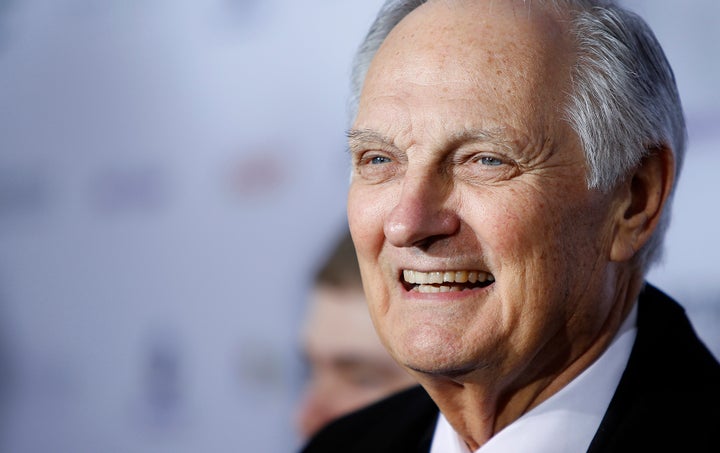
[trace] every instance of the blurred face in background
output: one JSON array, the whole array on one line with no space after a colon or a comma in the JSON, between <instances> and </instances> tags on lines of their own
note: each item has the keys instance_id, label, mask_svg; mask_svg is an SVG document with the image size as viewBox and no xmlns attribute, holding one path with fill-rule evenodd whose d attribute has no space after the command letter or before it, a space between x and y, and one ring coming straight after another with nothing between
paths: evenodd
<instances>
[{"instance_id":1,"label":"blurred face in background","mask_svg":"<svg viewBox=\"0 0 720 453\"><path fill-rule=\"evenodd\" d=\"M318 286L312 293L310 307L304 327L302 340L310 371L310 375L300 404L297 423L300 433L308 438L333 419L360 408L411 385L415 382L400 366L395 363L380 343L369 316L364 295L361 288L348 288L342 289L326 286Z\"/></svg>"}]
</instances>

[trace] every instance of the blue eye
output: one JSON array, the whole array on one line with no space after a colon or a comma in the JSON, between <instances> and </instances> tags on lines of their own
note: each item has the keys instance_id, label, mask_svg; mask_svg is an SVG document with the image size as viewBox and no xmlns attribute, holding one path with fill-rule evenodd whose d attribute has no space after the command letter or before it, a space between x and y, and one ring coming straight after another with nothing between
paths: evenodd
<instances>
[{"instance_id":1,"label":"blue eye","mask_svg":"<svg viewBox=\"0 0 720 453\"><path fill-rule=\"evenodd\" d=\"M375 165L380 164L389 163L390 159L384 156L375 156L371 158L370 163Z\"/></svg>"},{"instance_id":2,"label":"blue eye","mask_svg":"<svg viewBox=\"0 0 720 453\"><path fill-rule=\"evenodd\" d=\"M479 161L484 165L493 166L498 166L503 164L503 162L499 159L494 157L488 156L482 156Z\"/></svg>"}]
</instances>

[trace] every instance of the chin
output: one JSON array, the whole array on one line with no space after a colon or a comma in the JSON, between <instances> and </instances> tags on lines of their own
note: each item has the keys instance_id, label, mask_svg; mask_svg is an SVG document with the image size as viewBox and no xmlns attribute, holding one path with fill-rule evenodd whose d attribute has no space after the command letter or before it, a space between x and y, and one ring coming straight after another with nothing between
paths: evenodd
<instances>
[{"instance_id":1,"label":"chin","mask_svg":"<svg viewBox=\"0 0 720 453\"><path fill-rule=\"evenodd\" d=\"M414 372L429 376L459 377L481 369L488 368L488 364L478 359L479 351L467 351L461 346L443 336L424 335L415 337L415 341L404 341L401 346L393 351L393 355L398 363L402 364L406 368Z\"/></svg>"}]
</instances>

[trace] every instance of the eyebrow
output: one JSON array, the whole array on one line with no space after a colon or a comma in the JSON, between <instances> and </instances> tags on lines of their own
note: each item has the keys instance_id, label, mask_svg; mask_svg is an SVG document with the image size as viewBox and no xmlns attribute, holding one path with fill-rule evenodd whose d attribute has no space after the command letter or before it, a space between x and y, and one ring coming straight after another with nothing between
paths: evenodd
<instances>
[{"instance_id":1,"label":"eyebrow","mask_svg":"<svg viewBox=\"0 0 720 453\"><path fill-rule=\"evenodd\" d=\"M495 128L491 129L465 129L449 136L448 142L454 147L466 143L488 143L507 148L511 148L511 140L508 139L504 128Z\"/></svg>"},{"instance_id":2,"label":"eyebrow","mask_svg":"<svg viewBox=\"0 0 720 453\"><path fill-rule=\"evenodd\" d=\"M448 137L447 142L450 147L456 147L462 144L473 142L489 143L507 148L511 148L511 140L507 140L504 128L487 129L465 129L452 134ZM394 141L375 131L368 129L351 129L346 132L349 144L349 150L353 152L354 144L362 142L372 142L385 144L391 146L395 146Z\"/></svg>"},{"instance_id":3,"label":"eyebrow","mask_svg":"<svg viewBox=\"0 0 720 453\"><path fill-rule=\"evenodd\" d=\"M367 129L351 129L346 132L346 136L348 139L349 151L352 152L356 146L357 143L364 142L382 143L390 146L394 146L393 140L392 140L377 132Z\"/></svg>"}]
</instances>

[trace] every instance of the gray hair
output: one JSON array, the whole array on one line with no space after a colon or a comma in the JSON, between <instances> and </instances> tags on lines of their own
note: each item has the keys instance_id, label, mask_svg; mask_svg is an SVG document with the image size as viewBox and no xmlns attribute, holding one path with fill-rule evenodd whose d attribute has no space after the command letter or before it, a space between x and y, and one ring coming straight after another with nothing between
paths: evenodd
<instances>
[{"instance_id":1,"label":"gray hair","mask_svg":"<svg viewBox=\"0 0 720 453\"><path fill-rule=\"evenodd\" d=\"M607 192L626 177L648 155L659 148L669 147L674 154L677 176L680 172L685 151L686 131L682 108L673 73L661 47L648 25L637 15L619 6L613 0L534 0L548 5L569 18L568 29L576 44L577 60L571 69L572 89L564 109L564 116L579 138L585 154L589 170L587 177L588 187ZM371 60L391 30L407 15L428 0L386 0L355 56L351 79L350 115L356 116L361 91ZM670 220L671 194L654 234L636 256L636 264L644 272L661 257L663 239Z\"/></svg>"}]
</instances>

